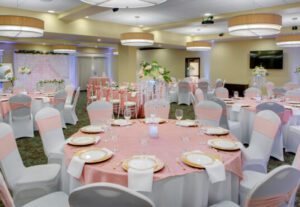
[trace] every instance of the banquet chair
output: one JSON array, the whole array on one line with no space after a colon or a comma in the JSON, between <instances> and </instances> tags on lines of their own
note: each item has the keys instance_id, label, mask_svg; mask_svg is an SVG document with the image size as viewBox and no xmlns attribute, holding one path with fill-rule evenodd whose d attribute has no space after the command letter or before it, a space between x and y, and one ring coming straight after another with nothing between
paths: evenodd
<instances>
[{"instance_id":1,"label":"banquet chair","mask_svg":"<svg viewBox=\"0 0 300 207\"><path fill-rule=\"evenodd\" d=\"M56 164L37 165L29 167L25 167L21 158L13 133L12 129L9 125L4 123L0 123L0 168L5 178L10 189L13 193L14 200L17 206L22 205L30 201L47 194L57 191L59 183L60 177L60 165Z\"/></svg>"},{"instance_id":2,"label":"banquet chair","mask_svg":"<svg viewBox=\"0 0 300 207\"><path fill-rule=\"evenodd\" d=\"M204 97L205 100L207 97L208 90L209 88L209 84L207 80L203 78L199 80L198 84L198 88L199 88L202 90Z\"/></svg>"},{"instance_id":3,"label":"banquet chair","mask_svg":"<svg viewBox=\"0 0 300 207\"><path fill-rule=\"evenodd\" d=\"M63 133L61 121L60 116L60 114L58 110L50 107L45 107L38 112L35 117L41 138L43 145L44 151L48 159L48 163L53 163L62 164L63 156L63 149L65 142L65 137Z\"/></svg>"},{"instance_id":4,"label":"banquet chair","mask_svg":"<svg viewBox=\"0 0 300 207\"><path fill-rule=\"evenodd\" d=\"M226 99L224 98L229 98L229 92L227 88L221 87L219 87L215 89L215 95L217 98Z\"/></svg>"},{"instance_id":5,"label":"banquet chair","mask_svg":"<svg viewBox=\"0 0 300 207\"><path fill-rule=\"evenodd\" d=\"M65 104L70 105L72 104L73 96L75 90L73 86L70 84L71 85L66 85L65 88L65 90L67 94L66 100Z\"/></svg>"},{"instance_id":6,"label":"banquet chair","mask_svg":"<svg viewBox=\"0 0 300 207\"><path fill-rule=\"evenodd\" d=\"M300 125L298 124L294 124L289 126L288 125L285 140L285 144L284 142L285 147L285 151L287 152L291 152L295 153L297 149L298 146L300 146ZM299 117L298 115L294 117L297 119L296 122L298 121Z\"/></svg>"},{"instance_id":7,"label":"banquet chair","mask_svg":"<svg viewBox=\"0 0 300 207\"><path fill-rule=\"evenodd\" d=\"M169 87L169 101L170 103L174 103L178 101L178 92L177 83L171 83L171 85Z\"/></svg>"},{"instance_id":8,"label":"banquet chair","mask_svg":"<svg viewBox=\"0 0 300 207\"><path fill-rule=\"evenodd\" d=\"M255 186L266 178L267 175L268 174L259 172L247 170L245 171L243 171L243 178L240 183L240 190L239 195L240 193L240 199L241 203L245 203L246 197ZM296 154L294 158L292 166L297 169L300 170L300 148L299 146ZM293 196L290 199L289 203L294 205L290 205L290 206L294 206L296 191Z\"/></svg>"},{"instance_id":9,"label":"banquet chair","mask_svg":"<svg viewBox=\"0 0 300 207\"><path fill-rule=\"evenodd\" d=\"M9 123L12 127L14 132L15 138L28 137L34 137L34 126L33 117L31 111L31 105L32 101L31 97L21 94L19 94L14 96L9 99L10 112L9 117Z\"/></svg>"},{"instance_id":10,"label":"banquet chair","mask_svg":"<svg viewBox=\"0 0 300 207\"><path fill-rule=\"evenodd\" d=\"M216 82L215 89L224 87L224 81L220 79L217 79Z\"/></svg>"},{"instance_id":11,"label":"banquet chair","mask_svg":"<svg viewBox=\"0 0 300 207\"><path fill-rule=\"evenodd\" d=\"M249 88L244 91L244 96L247 98L256 98L256 97L261 95L261 90L257 88L253 87L251 87Z\"/></svg>"},{"instance_id":12,"label":"banquet chair","mask_svg":"<svg viewBox=\"0 0 300 207\"><path fill-rule=\"evenodd\" d=\"M68 197L65 193L60 191L61 192L57 192L51 193L36 199L26 204L22 207L69 207L68 198ZM14 202L12 197L8 189L2 174L0 171L0 199L4 205L6 207L18 207Z\"/></svg>"},{"instance_id":13,"label":"banquet chair","mask_svg":"<svg viewBox=\"0 0 300 207\"><path fill-rule=\"evenodd\" d=\"M124 95L125 100L124 102L120 104L122 110L122 114L124 114L124 110L126 109L130 109L131 113L131 117L133 117L133 115L132 115L133 113L136 119L138 115L138 108L139 102L138 104L139 98L138 100L137 92L132 92L126 91Z\"/></svg>"},{"instance_id":14,"label":"banquet chair","mask_svg":"<svg viewBox=\"0 0 300 207\"><path fill-rule=\"evenodd\" d=\"M298 101L296 102L300 101L300 90L296 89L297 90L290 90L285 93L285 96L286 100L291 101Z\"/></svg>"},{"instance_id":15,"label":"banquet chair","mask_svg":"<svg viewBox=\"0 0 300 207\"><path fill-rule=\"evenodd\" d=\"M91 84L87 84L87 102L88 104L92 102L97 100L97 95L95 91L94 90L94 86Z\"/></svg>"},{"instance_id":16,"label":"banquet chair","mask_svg":"<svg viewBox=\"0 0 300 207\"><path fill-rule=\"evenodd\" d=\"M293 90L299 88L299 85L297 83L291 82L287 82L289 83L284 84L283 88L288 91L291 90Z\"/></svg>"},{"instance_id":17,"label":"banquet chair","mask_svg":"<svg viewBox=\"0 0 300 207\"><path fill-rule=\"evenodd\" d=\"M150 199L140 193L120 185L109 183L97 183L93 184L89 184L82 187L77 188L70 194L69 198L69 202L70 206L75 207L110 207L108 206L115 207L154 207L155 205Z\"/></svg>"},{"instance_id":18,"label":"banquet chair","mask_svg":"<svg viewBox=\"0 0 300 207\"><path fill-rule=\"evenodd\" d=\"M64 118L64 112L65 106L67 95L67 93L63 90L59 91L55 94L53 101L53 107L59 111L61 116L62 126L64 128L66 128L66 126Z\"/></svg>"},{"instance_id":19,"label":"banquet chair","mask_svg":"<svg viewBox=\"0 0 300 207\"><path fill-rule=\"evenodd\" d=\"M270 110L277 114L280 118L282 123L281 124L279 128L278 132L274 140L273 147L272 146L271 156L281 161L284 161L284 153L283 149L284 147L283 132L282 134L283 129L282 124L284 124L284 114L285 108L281 105L277 103L273 102L265 102L256 106L256 112L262 111L265 110Z\"/></svg>"},{"instance_id":20,"label":"banquet chair","mask_svg":"<svg viewBox=\"0 0 300 207\"><path fill-rule=\"evenodd\" d=\"M178 105L183 104L190 105L191 103L191 99L190 94L192 93L190 85L190 83L186 81L180 81L178 84Z\"/></svg>"},{"instance_id":21,"label":"banquet chair","mask_svg":"<svg viewBox=\"0 0 300 207\"><path fill-rule=\"evenodd\" d=\"M113 107L112 103L104 101L95 101L87 106L87 109L89 118L91 125L97 125L102 124L110 119L112 119L113 111Z\"/></svg>"},{"instance_id":22,"label":"banquet chair","mask_svg":"<svg viewBox=\"0 0 300 207\"><path fill-rule=\"evenodd\" d=\"M297 191L300 178L300 171L290 166L280 166L268 173L264 179L260 183L253 187L253 188L246 198L245 201L241 201L241 206L250 207L282 207L286 206L287 207L291 207L290 202L291 198L295 191ZM224 201L216 204L209 207L233 207L240 206L230 201Z\"/></svg>"},{"instance_id":23,"label":"banquet chair","mask_svg":"<svg viewBox=\"0 0 300 207\"><path fill-rule=\"evenodd\" d=\"M65 123L69 124L76 125L78 118L76 114L76 108L78 100L80 93L80 88L79 86L76 90L73 103L69 104L65 104L63 113L64 117Z\"/></svg>"},{"instance_id":24,"label":"banquet chair","mask_svg":"<svg viewBox=\"0 0 300 207\"><path fill-rule=\"evenodd\" d=\"M144 105L145 116L146 118L150 118L152 114L155 114L155 116L164 119L168 119L169 117L170 108L170 104L167 100L163 99L152 99L154 100L147 101Z\"/></svg>"},{"instance_id":25,"label":"banquet chair","mask_svg":"<svg viewBox=\"0 0 300 207\"><path fill-rule=\"evenodd\" d=\"M222 107L218 104L212 101L205 100L198 103L195 107L195 116L200 124L204 125L205 126L212 126L217 127L220 125L220 121L222 114Z\"/></svg>"},{"instance_id":26,"label":"banquet chair","mask_svg":"<svg viewBox=\"0 0 300 207\"><path fill-rule=\"evenodd\" d=\"M232 134L240 140L241 140L242 133L241 129L241 125L239 121L234 121L227 118L227 107L226 103L222 100L218 98L214 97L210 97L209 100L214 102L218 104L222 107L222 113L220 121L220 127L222 127L226 129L229 129Z\"/></svg>"},{"instance_id":27,"label":"banquet chair","mask_svg":"<svg viewBox=\"0 0 300 207\"><path fill-rule=\"evenodd\" d=\"M259 112L255 115L252 134L251 136L250 143L248 148L246 148L241 145L241 148L244 160L244 167L243 165L244 170L252 170L265 173L267 172L267 166L270 156L274 141L280 127L281 121L277 114L272 111L268 110L264 110Z\"/></svg>"},{"instance_id":28,"label":"banquet chair","mask_svg":"<svg viewBox=\"0 0 300 207\"><path fill-rule=\"evenodd\" d=\"M277 98L279 98L285 96L286 91L287 90L281 87L276 87L274 88L273 89L273 96Z\"/></svg>"},{"instance_id":29,"label":"banquet chair","mask_svg":"<svg viewBox=\"0 0 300 207\"><path fill-rule=\"evenodd\" d=\"M274 83L269 81L270 82L267 82L265 86L266 86L267 94L268 98L270 98L274 95L273 94Z\"/></svg>"},{"instance_id":30,"label":"banquet chair","mask_svg":"<svg viewBox=\"0 0 300 207\"><path fill-rule=\"evenodd\" d=\"M197 103L204 100L204 95L201 89L199 88L197 88L195 92L195 98Z\"/></svg>"}]
</instances>

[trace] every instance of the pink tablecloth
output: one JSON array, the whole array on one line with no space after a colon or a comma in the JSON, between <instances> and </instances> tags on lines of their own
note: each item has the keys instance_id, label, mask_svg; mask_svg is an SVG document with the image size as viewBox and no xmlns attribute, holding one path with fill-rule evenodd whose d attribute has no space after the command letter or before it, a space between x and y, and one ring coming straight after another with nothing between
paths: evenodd
<instances>
[{"instance_id":1,"label":"pink tablecloth","mask_svg":"<svg viewBox=\"0 0 300 207\"><path fill-rule=\"evenodd\" d=\"M233 152L224 152L211 149L206 143L208 139L217 138L214 136L208 136L203 134L199 134L199 128L187 128L176 126L173 120L159 126L159 138L155 139L149 138L147 125L136 120L133 126L128 127L113 127L113 133L118 136L117 146L118 150L110 160L102 163L94 164L86 164L80 180L82 184L85 184L97 182L108 182L115 183L127 186L127 173L121 168L120 163L121 161L134 155L140 154L144 152L148 154L154 155L160 159L165 163L165 168L154 175L154 180L158 180L174 176L182 175L194 172L198 172L201 170L185 166L185 171L175 160L182 155L183 145L180 137L187 136L191 139L184 148L188 150L200 150L204 152L214 153L219 155L224 163L227 171L231 172L241 178L242 178L242 165L241 154L239 151ZM66 145L65 148L65 160L68 165L74 153L80 150L90 148L95 146L85 147L77 147ZM111 141L105 142L101 140L95 147L104 147L112 149L115 144ZM142 138L147 138L149 142L147 146L142 146L140 140ZM227 135L223 138L236 139L231 135ZM78 136L83 135L80 131L73 136ZM92 135L85 135L86 136L94 136Z\"/></svg>"}]
</instances>

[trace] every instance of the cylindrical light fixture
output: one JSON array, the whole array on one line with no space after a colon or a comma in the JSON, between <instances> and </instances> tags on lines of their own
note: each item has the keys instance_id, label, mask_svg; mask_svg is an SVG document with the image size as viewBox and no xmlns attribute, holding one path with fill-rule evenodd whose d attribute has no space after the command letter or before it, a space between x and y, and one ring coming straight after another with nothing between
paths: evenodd
<instances>
[{"instance_id":1,"label":"cylindrical light fixture","mask_svg":"<svg viewBox=\"0 0 300 207\"><path fill-rule=\"evenodd\" d=\"M58 53L75 53L76 51L76 47L71 45L57 45L53 46L53 52Z\"/></svg>"},{"instance_id":2,"label":"cylindrical light fixture","mask_svg":"<svg viewBox=\"0 0 300 207\"><path fill-rule=\"evenodd\" d=\"M166 0L80 0L83 2L94 5L103 7L116 8L138 8L154 6L162 3L168 1Z\"/></svg>"},{"instance_id":3,"label":"cylindrical light fixture","mask_svg":"<svg viewBox=\"0 0 300 207\"><path fill-rule=\"evenodd\" d=\"M207 42L194 41L192 42L187 42L186 47L187 50L190 51L207 51L211 50L212 46L211 43Z\"/></svg>"},{"instance_id":4,"label":"cylindrical light fixture","mask_svg":"<svg viewBox=\"0 0 300 207\"><path fill-rule=\"evenodd\" d=\"M138 32L132 32L130 33L125 33L121 34L121 44L127 46L138 46L136 47L143 46L150 46L154 44L154 35L150 33Z\"/></svg>"},{"instance_id":5,"label":"cylindrical light fixture","mask_svg":"<svg viewBox=\"0 0 300 207\"><path fill-rule=\"evenodd\" d=\"M276 45L280 47L300 47L300 35L298 34L292 34L294 35L290 35L280 36L276 38Z\"/></svg>"},{"instance_id":6,"label":"cylindrical light fixture","mask_svg":"<svg viewBox=\"0 0 300 207\"><path fill-rule=\"evenodd\" d=\"M20 16L2 15L0 17L0 36L11 37L19 37L23 38L32 37L39 37L43 36L44 30L44 21L41 20L36 18Z\"/></svg>"},{"instance_id":7,"label":"cylindrical light fixture","mask_svg":"<svg viewBox=\"0 0 300 207\"><path fill-rule=\"evenodd\" d=\"M263 36L272 35L280 33L280 32L282 25L282 18L280 15L274 14L245 14L247 15L242 15L234 17L230 19L229 18L228 27L229 32L231 35L240 36Z\"/></svg>"}]
</instances>

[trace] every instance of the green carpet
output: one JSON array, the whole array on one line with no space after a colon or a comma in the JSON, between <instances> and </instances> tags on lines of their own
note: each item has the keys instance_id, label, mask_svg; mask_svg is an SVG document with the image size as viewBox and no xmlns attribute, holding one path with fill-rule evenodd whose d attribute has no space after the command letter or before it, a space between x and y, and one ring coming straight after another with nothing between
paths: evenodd
<instances>
[{"instance_id":1,"label":"green carpet","mask_svg":"<svg viewBox=\"0 0 300 207\"><path fill-rule=\"evenodd\" d=\"M18 139L17 142L20 153L25 165L25 166L29 166L48 163L43 150L41 139L37 131L34 138L26 138ZM79 122L75 126L67 125L67 129L64 129L64 132L66 139L74 133L78 131L78 129L89 124L89 119L86 110L86 92L81 92L76 111L79 118ZM184 119L194 119L194 114L192 106L172 104L170 112L170 118L175 120L175 110L179 108L184 109ZM278 166L286 164L291 164L294 158L294 154L289 153L285 153L285 162L282 162L275 159L271 158L268 168L271 170ZM298 191L297 197L297 201L296 206L300 206L300 192ZM0 207L3 207L2 203L0 201Z\"/></svg>"}]
</instances>

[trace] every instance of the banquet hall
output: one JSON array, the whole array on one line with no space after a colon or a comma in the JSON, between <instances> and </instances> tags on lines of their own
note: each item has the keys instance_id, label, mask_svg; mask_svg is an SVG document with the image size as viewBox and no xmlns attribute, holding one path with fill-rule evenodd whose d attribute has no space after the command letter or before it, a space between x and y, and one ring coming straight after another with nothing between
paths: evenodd
<instances>
[{"instance_id":1,"label":"banquet hall","mask_svg":"<svg viewBox=\"0 0 300 207\"><path fill-rule=\"evenodd\" d=\"M239 207L289 207L300 206L300 0L66 0L0 0L0 207Z\"/></svg>"}]
</instances>

